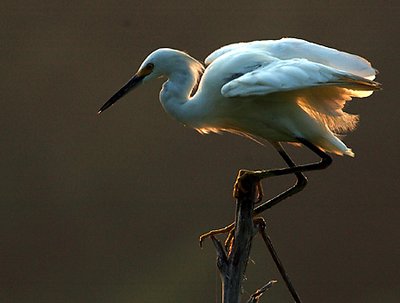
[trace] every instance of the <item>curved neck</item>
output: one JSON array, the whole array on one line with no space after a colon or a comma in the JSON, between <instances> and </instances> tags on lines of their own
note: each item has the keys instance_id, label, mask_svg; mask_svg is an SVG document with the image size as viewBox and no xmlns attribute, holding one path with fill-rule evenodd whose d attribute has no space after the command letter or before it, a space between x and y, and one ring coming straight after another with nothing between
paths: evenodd
<instances>
[{"instance_id":1,"label":"curved neck","mask_svg":"<svg viewBox=\"0 0 400 303\"><path fill-rule=\"evenodd\" d=\"M186 123L188 117L187 106L184 106L190 99L191 92L197 83L201 75L199 69L200 63L196 62L186 62L173 72L166 75L168 79L163 85L160 95L160 101L166 112L179 121L183 123Z\"/></svg>"}]
</instances>

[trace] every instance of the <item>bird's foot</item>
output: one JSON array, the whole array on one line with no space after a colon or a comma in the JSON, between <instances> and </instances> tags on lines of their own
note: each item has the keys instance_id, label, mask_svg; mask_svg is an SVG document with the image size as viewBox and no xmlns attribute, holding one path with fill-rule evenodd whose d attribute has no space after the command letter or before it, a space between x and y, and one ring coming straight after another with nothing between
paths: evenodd
<instances>
[{"instance_id":1,"label":"bird's foot","mask_svg":"<svg viewBox=\"0 0 400 303\"><path fill-rule=\"evenodd\" d=\"M225 227L218 229L212 230L206 233L202 234L199 238L199 244L201 248L204 241L204 240L210 237L214 237L214 236L227 233L228 234L224 244L226 250L229 251L233 244L235 228L235 224L231 222L231 224ZM258 228L258 229L263 228L265 228L266 224L264 218L260 217L254 217L253 220L254 226Z\"/></svg>"},{"instance_id":2,"label":"bird's foot","mask_svg":"<svg viewBox=\"0 0 400 303\"><path fill-rule=\"evenodd\" d=\"M204 240L210 237L217 235L228 233L227 239L226 239L225 243L225 247L227 247L229 241L230 242L232 238L233 240L233 233L235 228L235 224L233 223L232 223L227 226L219 229L212 230L208 232L201 235L200 234L199 240L199 244L201 248Z\"/></svg>"},{"instance_id":3,"label":"bird's foot","mask_svg":"<svg viewBox=\"0 0 400 303\"><path fill-rule=\"evenodd\" d=\"M249 180L249 177L251 182L255 182L257 194L257 197L255 202L256 204L262 201L264 193L263 190L261 182L262 176L263 171L254 171L242 169L238 171L238 175L234 184L233 193L233 197L236 199L240 198L239 197L241 192L243 193L247 193L248 191L244 185L243 187L243 182Z\"/></svg>"},{"instance_id":4,"label":"bird's foot","mask_svg":"<svg viewBox=\"0 0 400 303\"><path fill-rule=\"evenodd\" d=\"M249 189L248 188L249 184L255 183L256 189L257 194L255 203L261 202L263 198L263 190L261 182L263 175L264 171L253 171L241 169L238 173L238 175L234 184L233 195L235 199L239 199L240 195L243 194L248 193ZM199 244L202 248L202 244L205 239L213 236L228 233L227 237L225 241L225 247L229 252L229 247L231 247L234 237L235 225L236 224L232 223L225 227L218 229L212 230L206 233L202 234L199 238ZM260 223L259 218L254 218L254 224L258 225Z\"/></svg>"}]
</instances>

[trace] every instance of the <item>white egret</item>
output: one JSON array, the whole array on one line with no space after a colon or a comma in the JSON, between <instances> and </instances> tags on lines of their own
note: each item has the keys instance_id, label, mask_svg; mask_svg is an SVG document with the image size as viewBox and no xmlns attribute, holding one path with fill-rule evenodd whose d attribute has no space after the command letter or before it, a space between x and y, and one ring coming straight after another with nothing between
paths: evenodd
<instances>
[{"instance_id":1,"label":"white egret","mask_svg":"<svg viewBox=\"0 0 400 303\"><path fill-rule=\"evenodd\" d=\"M355 129L359 116L344 112L343 107L352 97L363 98L380 89L380 84L373 80L377 72L368 61L358 56L299 39L291 38L282 39L231 44L214 51L205 60L205 67L198 61L182 51L166 48L155 50L143 62L134 76L99 109L99 114L112 105L129 91L140 84L159 77L167 78L160 93L160 100L165 111L178 121L199 131L204 134L214 132L228 132L244 136L259 141L270 141L290 167L282 169L252 172L261 179L269 176L295 173L298 179L297 184L285 192L257 207L255 213L259 213L303 188L307 180L301 172L325 168L331 163L331 158L327 153L354 156L353 152L336 135ZM322 158L320 162L296 166L282 147L281 142L287 142L306 146Z\"/></svg>"}]
</instances>

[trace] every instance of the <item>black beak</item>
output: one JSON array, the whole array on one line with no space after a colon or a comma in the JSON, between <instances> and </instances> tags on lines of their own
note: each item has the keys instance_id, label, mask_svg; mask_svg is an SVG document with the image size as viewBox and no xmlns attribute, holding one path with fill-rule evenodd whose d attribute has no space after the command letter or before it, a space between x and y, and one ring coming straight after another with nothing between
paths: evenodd
<instances>
[{"instance_id":1,"label":"black beak","mask_svg":"<svg viewBox=\"0 0 400 303\"><path fill-rule=\"evenodd\" d=\"M112 106L112 105L126 94L131 90L138 86L142 81L145 76L142 76L134 75L126 84L109 99L103 106L99 109L98 114L100 114L108 108Z\"/></svg>"}]
</instances>

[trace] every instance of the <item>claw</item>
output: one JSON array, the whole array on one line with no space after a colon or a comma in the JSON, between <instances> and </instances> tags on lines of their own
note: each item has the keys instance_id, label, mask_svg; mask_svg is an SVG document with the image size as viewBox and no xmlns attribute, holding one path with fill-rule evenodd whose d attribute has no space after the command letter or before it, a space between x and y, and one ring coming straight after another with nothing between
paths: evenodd
<instances>
[{"instance_id":1,"label":"claw","mask_svg":"<svg viewBox=\"0 0 400 303\"><path fill-rule=\"evenodd\" d=\"M234 236L230 236L231 232L234 228L235 227L234 223L231 223L231 224L223 228L212 230L208 232L201 235L200 234L199 240L199 244L201 248L204 240L212 236L218 235L220 234L229 233L227 240L231 237L233 237Z\"/></svg>"},{"instance_id":2,"label":"claw","mask_svg":"<svg viewBox=\"0 0 400 303\"><path fill-rule=\"evenodd\" d=\"M262 202L264 194L263 188L262 185L261 180L257 180L259 181L256 181L257 194L257 198L255 202L257 204L261 202Z\"/></svg>"},{"instance_id":3,"label":"claw","mask_svg":"<svg viewBox=\"0 0 400 303\"><path fill-rule=\"evenodd\" d=\"M253 171L241 169L238 173L238 175L234 184L233 193L233 197L238 200L240 193L246 193L247 189L243 186L242 182L244 177L248 177L248 176L252 177L252 181L255 182L256 189L257 193L257 198L255 204L261 202L263 198L263 190L260 177L259 178L260 171ZM231 224L225 227L218 229L212 230L199 236L199 246L202 247L204 240L210 237L222 234L228 233L227 237L225 241L225 247L229 252L229 248L233 245L234 237L235 224L231 222ZM255 218L255 224L259 223L258 218Z\"/></svg>"},{"instance_id":4,"label":"claw","mask_svg":"<svg viewBox=\"0 0 400 303\"><path fill-rule=\"evenodd\" d=\"M257 171L253 171L243 169L239 170L238 175L234 184L233 193L233 198L238 199L240 191L241 192L245 192L246 194L247 190L242 186L242 184L241 180L246 176L250 176L254 177L254 181L256 186L257 192L257 198L255 202L256 204L261 202L264 194L262 186L261 181L259 178L259 172Z\"/></svg>"},{"instance_id":5,"label":"claw","mask_svg":"<svg viewBox=\"0 0 400 303\"><path fill-rule=\"evenodd\" d=\"M232 247L234 239L235 225L236 224L232 223L231 224L225 227L218 229L212 230L208 232L201 235L200 234L199 241L199 245L202 249L202 245L205 239L218 235L223 234L228 234L226 239L224 243L225 249L229 252L231 247ZM261 217L256 217L254 218L253 219L254 225L259 227L260 228L265 228L266 224L264 219Z\"/></svg>"}]
</instances>

